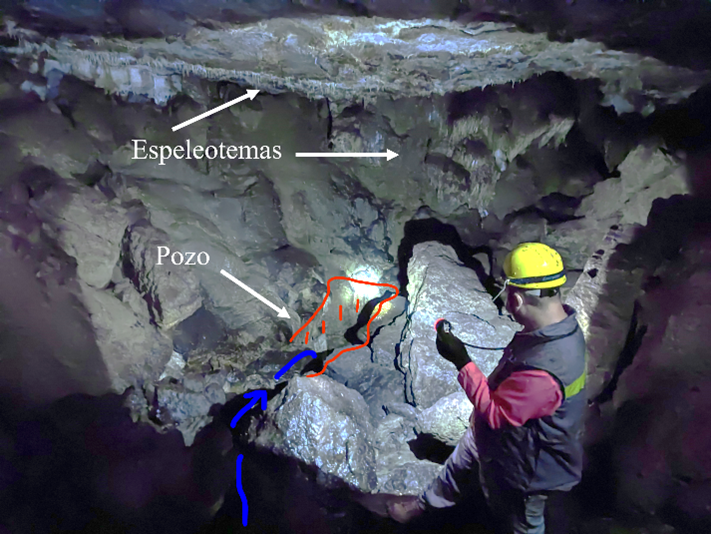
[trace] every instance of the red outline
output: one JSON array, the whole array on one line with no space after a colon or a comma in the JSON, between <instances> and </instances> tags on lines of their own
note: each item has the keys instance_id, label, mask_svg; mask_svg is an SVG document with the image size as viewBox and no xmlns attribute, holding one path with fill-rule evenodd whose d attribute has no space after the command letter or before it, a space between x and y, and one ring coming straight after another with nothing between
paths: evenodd
<instances>
[{"instance_id":1,"label":"red outline","mask_svg":"<svg viewBox=\"0 0 711 534\"><path fill-rule=\"evenodd\" d=\"M383 304L396 298L399 294L398 288L393 285L385 283L376 283L367 281L363 281L347 277L341 277L337 276L327 280L327 293L322 303L319 307L304 325L298 330L294 334L290 340L291 343L298 335L315 317L323 308L330 294L330 285L333 280L343 280L375 286L389 287L395 291L394 295L380 302L375 313L371 317L367 324L367 336L366 341L363 345L347 348L341 351L334 357L326 361L322 370L318 373L304 376L311 377L315 377L324 373L328 365L342 354L346 352L359 349L368 345L370 341L370 327L371 323L379 314L382 308Z\"/></svg>"}]
</instances>

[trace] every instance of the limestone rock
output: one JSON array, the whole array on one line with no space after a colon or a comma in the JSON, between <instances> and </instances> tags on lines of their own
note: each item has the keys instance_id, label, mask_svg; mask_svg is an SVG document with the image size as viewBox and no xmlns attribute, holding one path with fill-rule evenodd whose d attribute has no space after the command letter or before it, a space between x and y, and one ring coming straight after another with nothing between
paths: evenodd
<instances>
[{"instance_id":1,"label":"limestone rock","mask_svg":"<svg viewBox=\"0 0 711 534\"><path fill-rule=\"evenodd\" d=\"M402 314L395 319L392 324L382 328L376 334L371 343L372 351L372 358L375 363L386 367L395 368L397 348L400 343L403 331L407 322L407 318L406 314Z\"/></svg>"},{"instance_id":2,"label":"limestone rock","mask_svg":"<svg viewBox=\"0 0 711 534\"><path fill-rule=\"evenodd\" d=\"M407 307L407 300L404 296L399 296L394 299L383 304L380 312L371 323L371 334L374 338L381 327L392 324L395 320L403 315ZM377 304L373 310L373 315L379 306Z\"/></svg>"},{"instance_id":3,"label":"limestone rock","mask_svg":"<svg viewBox=\"0 0 711 534\"><path fill-rule=\"evenodd\" d=\"M166 256L161 259L162 266L158 264L158 246L170 248L170 243L166 235L145 223L131 226L124 239L122 249L124 274L129 278L148 304L152 319L164 329L169 329L191 316L202 306L202 299L198 280L193 271L194 267L183 265L173 265ZM197 262L193 256L193 262Z\"/></svg>"},{"instance_id":4,"label":"limestone rock","mask_svg":"<svg viewBox=\"0 0 711 534\"><path fill-rule=\"evenodd\" d=\"M409 448L408 442L416 438L412 425L407 419L395 414L390 414L380 423L375 434L375 446L377 453L378 492L402 495L407 494L415 495L424 490L441 469L441 465L425 460L418 460Z\"/></svg>"},{"instance_id":5,"label":"limestone rock","mask_svg":"<svg viewBox=\"0 0 711 534\"><path fill-rule=\"evenodd\" d=\"M368 346L354 350L350 350L342 354L328 365L325 372L326 375L345 385L349 380L354 378L358 375L365 369L373 365L371 360L372 354L371 350ZM344 349L349 347L342 347L332 351L324 361L333 358Z\"/></svg>"},{"instance_id":6,"label":"limestone rock","mask_svg":"<svg viewBox=\"0 0 711 534\"><path fill-rule=\"evenodd\" d=\"M325 473L337 476L365 491L372 491L377 485L375 453L372 443L373 432L367 405L360 394L341 385L329 378L322 375L314 378L298 377L291 381L285 390L270 402L266 412L257 423L253 422L249 432L255 444L295 457L309 464L314 464Z\"/></svg>"},{"instance_id":7,"label":"limestone rock","mask_svg":"<svg viewBox=\"0 0 711 534\"><path fill-rule=\"evenodd\" d=\"M505 347L519 328L513 321L500 315L490 296L483 287L475 272L460 264L453 249L435 242L415 245L408 267L408 293L411 303L402 343L399 365L406 373L407 384L406 389L407 400L422 408L428 408L441 398L459 390L456 368L437 353L434 321L444 317L452 323L454 333L466 343L484 347ZM484 350L468 348L469 355L486 375L493 371L503 351Z\"/></svg>"},{"instance_id":8,"label":"limestone rock","mask_svg":"<svg viewBox=\"0 0 711 534\"><path fill-rule=\"evenodd\" d=\"M616 247L632 242L639 225L619 225L614 229L609 230L604 240L599 244L599 248L589 259L575 285L565 298L566 303L576 309L578 322L585 335L588 358L588 376L586 385L588 398L592 399L598 395L611 378L621 352L625 344L634 310L635 301L641 293L641 288L646 266L641 262L633 268L628 264L622 264L619 260L622 251Z\"/></svg>"},{"instance_id":9,"label":"limestone rock","mask_svg":"<svg viewBox=\"0 0 711 534\"><path fill-rule=\"evenodd\" d=\"M222 382L218 377L212 377L194 376L190 377L180 376L174 381L164 381L159 383L156 388L157 416L164 425L175 425L182 435L186 446L191 446L199 430L208 424L213 419L208 414L214 404L225 404L226 398Z\"/></svg>"},{"instance_id":10,"label":"limestone rock","mask_svg":"<svg viewBox=\"0 0 711 534\"><path fill-rule=\"evenodd\" d=\"M429 408L420 412L417 417L418 432L428 434L450 446L456 446L470 425L469 420L472 412L473 406L462 390L442 398Z\"/></svg>"},{"instance_id":11,"label":"limestone rock","mask_svg":"<svg viewBox=\"0 0 711 534\"><path fill-rule=\"evenodd\" d=\"M398 466L391 470L387 475L379 489L383 493L391 493L399 495L418 495L425 490L434 478L438 475L442 468L439 464L425 460L415 460Z\"/></svg>"},{"instance_id":12,"label":"limestone rock","mask_svg":"<svg viewBox=\"0 0 711 534\"><path fill-rule=\"evenodd\" d=\"M621 215L621 222L627 224L646 224L652 201L656 198L667 198L675 194L685 194L689 191L683 166L661 152L659 148L641 146L634 149L619 166L620 178L610 178L596 185L593 193L583 200L577 212L579 216L600 220L604 220L616 215Z\"/></svg>"},{"instance_id":13,"label":"limestone rock","mask_svg":"<svg viewBox=\"0 0 711 534\"><path fill-rule=\"evenodd\" d=\"M47 192L36 204L37 208L52 224L56 229L59 244L68 254L77 260L77 275L88 284L97 288L103 288L109 283L120 254L120 246L128 221L126 210L114 202L110 202L98 190L87 188L64 190L57 187Z\"/></svg>"},{"instance_id":14,"label":"limestone rock","mask_svg":"<svg viewBox=\"0 0 711 534\"><path fill-rule=\"evenodd\" d=\"M629 109L640 111L651 99L674 102L685 97L708 81L708 72L668 66L658 60L629 53L608 50L605 46L582 38L569 42L552 42L543 34L515 32L511 24L479 23L462 24L455 21L439 20L435 26L427 19L401 22L394 28L388 18L320 16L313 18L278 18L231 27L181 29L183 35L167 44L162 39L144 39L139 42L123 39L104 39L90 50L67 37L38 39L37 33L17 27L11 33L20 43L4 50L16 58L37 57L42 50L47 56L42 70L35 60L27 68L46 76L52 70L72 75L135 101L153 101L162 106L183 90L183 78L195 76L216 81L222 80L251 86L269 92L292 92L333 101L355 101L371 93L398 94L404 97L461 92L490 85L518 82L549 71L557 71L575 79L602 78L601 90L612 104L623 101ZM442 64L449 65L442 75Z\"/></svg>"},{"instance_id":15,"label":"limestone rock","mask_svg":"<svg viewBox=\"0 0 711 534\"><path fill-rule=\"evenodd\" d=\"M397 371L375 364L371 364L363 369L355 376L348 379L345 385L357 391L361 394L368 405L373 422L376 426L386 415L386 408L393 403L401 403L405 402L404 375Z\"/></svg>"},{"instance_id":16,"label":"limestone rock","mask_svg":"<svg viewBox=\"0 0 711 534\"><path fill-rule=\"evenodd\" d=\"M171 341L151 325L148 320L135 315L131 309L111 294L91 287L81 282L82 299L90 315L97 342L115 392L122 393L130 384L139 385L157 379L164 369L172 353Z\"/></svg>"}]
</instances>

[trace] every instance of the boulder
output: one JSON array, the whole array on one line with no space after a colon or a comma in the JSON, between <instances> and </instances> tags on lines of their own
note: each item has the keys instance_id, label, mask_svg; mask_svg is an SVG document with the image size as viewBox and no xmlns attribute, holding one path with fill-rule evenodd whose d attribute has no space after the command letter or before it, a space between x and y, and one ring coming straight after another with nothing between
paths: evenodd
<instances>
[{"instance_id":1,"label":"boulder","mask_svg":"<svg viewBox=\"0 0 711 534\"><path fill-rule=\"evenodd\" d=\"M438 400L434 405L418 413L417 418L417 429L418 433L428 434L447 445L456 446L468 428L473 406L463 391L451 394Z\"/></svg>"},{"instance_id":2,"label":"boulder","mask_svg":"<svg viewBox=\"0 0 711 534\"><path fill-rule=\"evenodd\" d=\"M173 380L162 381L156 386L157 418L165 425L175 425L182 435L186 446L192 445L199 430L211 422L212 417L208 415L213 405L218 404L225 405L226 397L223 388L224 378L219 375L207 376L172 376ZM178 368L175 364L168 370L172 375L180 375Z\"/></svg>"},{"instance_id":3,"label":"boulder","mask_svg":"<svg viewBox=\"0 0 711 534\"><path fill-rule=\"evenodd\" d=\"M345 385L349 380L353 379L361 373L366 368L372 366L372 353L370 347L366 346L360 349L350 350L342 354L328 365L326 369L325 374L331 378ZM349 347L341 347L331 352L324 360L325 361L335 357L338 353Z\"/></svg>"},{"instance_id":4,"label":"boulder","mask_svg":"<svg viewBox=\"0 0 711 534\"><path fill-rule=\"evenodd\" d=\"M397 348L400 343L403 331L407 322L407 315L403 313L399 316L389 325L378 330L371 342L372 354L372 358L373 362L386 367L395 368L397 353Z\"/></svg>"},{"instance_id":5,"label":"boulder","mask_svg":"<svg viewBox=\"0 0 711 534\"><path fill-rule=\"evenodd\" d=\"M438 475L442 468L439 464L425 460L414 460L397 466L390 470L387 475L383 477L382 484L379 488L379 492L400 495L418 495L425 490L434 478Z\"/></svg>"},{"instance_id":6,"label":"boulder","mask_svg":"<svg viewBox=\"0 0 711 534\"><path fill-rule=\"evenodd\" d=\"M663 153L659 148L640 146L631 151L619 166L620 177L607 179L595 185L593 193L583 199L576 211L577 219L548 225L547 234L541 241L553 247L561 253L567 269L582 269L593 252L603 240L607 231L613 226L645 225L653 202L657 198L667 198L677 194L685 194L689 192L685 171L682 165Z\"/></svg>"},{"instance_id":7,"label":"boulder","mask_svg":"<svg viewBox=\"0 0 711 534\"><path fill-rule=\"evenodd\" d=\"M416 438L411 419L391 413L381 422L376 431L374 445L377 455L378 492L402 495L407 494L418 494L424 490L441 469L441 465L425 460L418 460L409 447L408 442Z\"/></svg>"},{"instance_id":8,"label":"boulder","mask_svg":"<svg viewBox=\"0 0 711 534\"><path fill-rule=\"evenodd\" d=\"M401 403L405 402L404 389L404 375L393 368L392 363L383 365L372 362L372 352L367 346L360 349L346 352L328 365L325 374L342 384L359 392L363 397L369 407L373 422L376 426L386 415L386 407L394 403ZM342 348L332 352L328 358L333 358Z\"/></svg>"},{"instance_id":9,"label":"boulder","mask_svg":"<svg viewBox=\"0 0 711 534\"><path fill-rule=\"evenodd\" d=\"M267 448L299 459L309 464L314 464L323 472L336 476L366 492L372 491L377 485L375 450L373 446L373 431L367 405L361 395L326 376L321 375L313 378L297 377L276 397L270 401L266 413L253 421L250 427L250 438L257 446Z\"/></svg>"},{"instance_id":10,"label":"boulder","mask_svg":"<svg viewBox=\"0 0 711 534\"><path fill-rule=\"evenodd\" d=\"M71 189L59 188L50 189L35 205L37 212L55 228L59 245L77 261L77 273L80 279L96 288L103 288L109 283L120 254L121 244L128 222L126 210L114 202L108 201L106 197L96 189L84 187Z\"/></svg>"},{"instance_id":11,"label":"boulder","mask_svg":"<svg viewBox=\"0 0 711 534\"><path fill-rule=\"evenodd\" d=\"M403 334L398 364L406 374L406 389L407 401L426 410L443 397L460 390L456 368L438 354L436 347L435 320L445 318L452 323L454 333L466 343L493 348L505 347L519 327L514 321L501 315L474 271L461 264L452 248L435 242L426 242L415 246L408 267L408 292L411 301L407 325ZM469 355L485 374L491 374L502 354L503 350L485 350L468 348Z\"/></svg>"},{"instance_id":12,"label":"boulder","mask_svg":"<svg viewBox=\"0 0 711 534\"><path fill-rule=\"evenodd\" d=\"M122 245L123 274L129 278L147 303L152 319L164 329L170 329L196 312L203 304L198 280L193 271L196 267L174 264L164 257L159 265L158 247L169 247L170 243L166 234L157 230L144 221L132 226L125 236Z\"/></svg>"},{"instance_id":13,"label":"boulder","mask_svg":"<svg viewBox=\"0 0 711 534\"><path fill-rule=\"evenodd\" d=\"M368 405L373 422L376 426L386 415L387 406L395 403L399 404L405 402L404 375L398 371L375 364L371 364L365 368L353 378L348 379L345 385L357 391L361 394Z\"/></svg>"},{"instance_id":14,"label":"boulder","mask_svg":"<svg viewBox=\"0 0 711 534\"><path fill-rule=\"evenodd\" d=\"M108 371L113 391L121 393L130 385L142 385L146 382L156 380L163 371L172 354L172 344L169 338L152 326L147 318L136 315L129 307L110 293L95 289L80 281L82 300L89 313L95 334L96 341Z\"/></svg>"},{"instance_id":15,"label":"boulder","mask_svg":"<svg viewBox=\"0 0 711 534\"><path fill-rule=\"evenodd\" d=\"M618 168L620 178L610 178L595 185L593 193L584 199L577 211L578 216L599 220L604 220L617 215L622 217L620 222L627 224L645 224L654 198L667 198L675 194L687 194L689 190L683 165L666 155L657 147L639 146L630 152Z\"/></svg>"}]
</instances>

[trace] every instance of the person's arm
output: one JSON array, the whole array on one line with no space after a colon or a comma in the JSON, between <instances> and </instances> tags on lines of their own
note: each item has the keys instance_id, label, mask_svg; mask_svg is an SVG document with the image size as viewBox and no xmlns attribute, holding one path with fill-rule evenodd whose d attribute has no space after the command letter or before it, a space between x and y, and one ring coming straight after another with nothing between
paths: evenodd
<instances>
[{"instance_id":1,"label":"person's arm","mask_svg":"<svg viewBox=\"0 0 711 534\"><path fill-rule=\"evenodd\" d=\"M473 361L460 368L458 380L477 411L483 415L491 428L498 429L505 425L520 426L530 419L552 415L562 403L563 395L560 387L556 380L547 372L539 370L526 370L514 372L500 384L494 392L490 390L487 378Z\"/></svg>"}]
</instances>

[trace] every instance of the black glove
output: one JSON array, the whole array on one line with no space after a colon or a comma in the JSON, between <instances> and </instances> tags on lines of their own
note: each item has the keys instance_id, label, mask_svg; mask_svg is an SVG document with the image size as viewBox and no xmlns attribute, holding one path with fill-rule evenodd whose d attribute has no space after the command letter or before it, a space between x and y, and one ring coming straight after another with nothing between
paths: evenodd
<instances>
[{"instance_id":1,"label":"black glove","mask_svg":"<svg viewBox=\"0 0 711 534\"><path fill-rule=\"evenodd\" d=\"M449 332L445 331L443 322L440 322L437 327L437 339L436 343L438 351L442 357L448 360L456 366L458 371L471 361L464 345L461 340Z\"/></svg>"}]
</instances>

